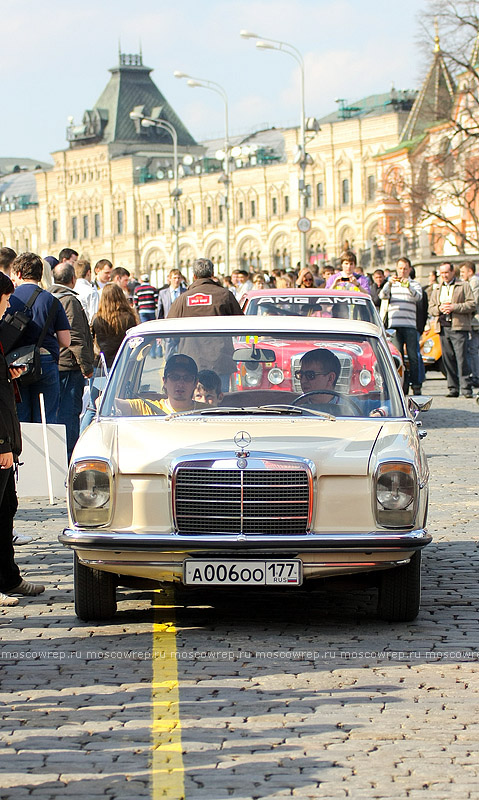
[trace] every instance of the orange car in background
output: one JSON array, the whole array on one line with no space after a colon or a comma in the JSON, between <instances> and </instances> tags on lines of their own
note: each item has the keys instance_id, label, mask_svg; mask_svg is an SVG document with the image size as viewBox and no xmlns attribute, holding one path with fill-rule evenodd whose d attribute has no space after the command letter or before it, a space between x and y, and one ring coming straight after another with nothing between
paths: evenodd
<instances>
[{"instance_id":1,"label":"orange car in background","mask_svg":"<svg viewBox=\"0 0 479 800\"><path fill-rule=\"evenodd\" d=\"M420 338L420 349L426 371L440 371L445 376L445 372L442 361L442 352L440 338L440 334L429 327L430 323L428 322L423 333Z\"/></svg>"}]
</instances>

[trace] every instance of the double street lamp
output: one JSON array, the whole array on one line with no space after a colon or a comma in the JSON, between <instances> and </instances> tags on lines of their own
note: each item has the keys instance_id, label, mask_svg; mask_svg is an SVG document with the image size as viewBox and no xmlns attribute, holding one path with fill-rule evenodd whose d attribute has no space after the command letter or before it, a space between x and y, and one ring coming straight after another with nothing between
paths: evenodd
<instances>
[{"instance_id":1,"label":"double street lamp","mask_svg":"<svg viewBox=\"0 0 479 800\"><path fill-rule=\"evenodd\" d=\"M142 127L148 128L153 127L164 129L171 135L173 143L174 178L175 184L171 196L173 197L174 211L175 254L175 268L180 269L179 246L179 235L180 231L178 207L179 201L182 191L179 187L178 162L178 139L177 132L174 126L166 120L158 119L144 115L141 111L134 109L129 115L132 120L139 121Z\"/></svg>"},{"instance_id":2,"label":"double street lamp","mask_svg":"<svg viewBox=\"0 0 479 800\"><path fill-rule=\"evenodd\" d=\"M179 79L186 79L188 87L195 88L203 88L214 92L220 96L224 102L225 118L224 162L224 173L220 181L224 184L225 190L224 198L225 234L225 267L226 275L230 273L229 243L230 239L229 228L229 198L230 176L230 166L229 162L230 156L229 128L228 115L228 98L225 90L221 85L214 81L194 77L186 73L179 71L175 71L174 76Z\"/></svg>"},{"instance_id":3,"label":"double street lamp","mask_svg":"<svg viewBox=\"0 0 479 800\"><path fill-rule=\"evenodd\" d=\"M307 255L307 234L311 226L310 222L306 217L308 198L307 188L305 179L306 167L311 162L311 158L306 152L306 129L304 83L305 70L303 56L296 47L286 42L262 37L252 32L245 30L240 30L240 36L246 39L256 39L256 48L261 49L277 50L290 56L296 61L300 68L301 81L300 90L301 117L300 122L300 142L295 162L299 163L300 169L299 192L300 219L297 224L300 231L301 253L301 268L306 267ZM315 130L319 130L316 125Z\"/></svg>"}]
</instances>

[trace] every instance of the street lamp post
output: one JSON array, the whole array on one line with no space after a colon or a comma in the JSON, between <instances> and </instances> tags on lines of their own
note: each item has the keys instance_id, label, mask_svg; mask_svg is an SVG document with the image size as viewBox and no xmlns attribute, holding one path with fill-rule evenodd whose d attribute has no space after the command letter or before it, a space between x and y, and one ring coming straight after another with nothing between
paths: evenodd
<instances>
[{"instance_id":1,"label":"street lamp post","mask_svg":"<svg viewBox=\"0 0 479 800\"><path fill-rule=\"evenodd\" d=\"M175 71L174 76L179 79L186 79L188 87L195 88L202 88L211 90L220 96L224 102L225 118L224 166L224 175L222 179L225 189L224 197L225 201L225 268L226 274L230 275L230 258L229 249L230 235L229 226L230 222L229 215L230 164L229 163L230 153L229 130L228 98L225 89L219 84L214 81L197 78L180 71Z\"/></svg>"},{"instance_id":2,"label":"street lamp post","mask_svg":"<svg viewBox=\"0 0 479 800\"><path fill-rule=\"evenodd\" d=\"M173 144L173 151L174 173L175 186L171 194L173 198L174 212L175 253L175 268L180 269L179 244L179 235L180 231L178 207L179 201L182 191L179 187L178 160L178 139L177 132L174 126L166 120L156 119L146 116L140 112L133 110L130 114L131 120L138 120L143 127L157 127L168 131L172 138Z\"/></svg>"},{"instance_id":3,"label":"street lamp post","mask_svg":"<svg viewBox=\"0 0 479 800\"><path fill-rule=\"evenodd\" d=\"M298 155L295 160L300 166L299 194L300 218L300 225L301 263L302 268L306 267L307 255L307 234L311 224L306 218L307 206L306 167L310 160L306 152L306 127L305 110L304 79L305 75L304 62L302 55L296 47L286 42L262 37L250 31L243 30L239 34L245 39L256 39L256 48L261 49L268 49L280 51L294 58L300 68L301 81L300 90L301 117L300 122L300 142Z\"/></svg>"}]
</instances>

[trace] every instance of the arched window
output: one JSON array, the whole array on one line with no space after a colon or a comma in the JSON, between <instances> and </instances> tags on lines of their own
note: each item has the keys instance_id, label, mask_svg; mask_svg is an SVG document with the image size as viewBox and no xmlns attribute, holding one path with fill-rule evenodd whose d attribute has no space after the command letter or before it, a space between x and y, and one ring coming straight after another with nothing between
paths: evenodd
<instances>
[{"instance_id":1,"label":"arched window","mask_svg":"<svg viewBox=\"0 0 479 800\"><path fill-rule=\"evenodd\" d=\"M322 208L324 205L324 186L323 182L319 182L316 187L316 204L318 208Z\"/></svg>"},{"instance_id":2,"label":"arched window","mask_svg":"<svg viewBox=\"0 0 479 800\"><path fill-rule=\"evenodd\" d=\"M369 175L367 178L367 198L368 202L372 202L375 200L376 192L376 180L374 175Z\"/></svg>"},{"instance_id":3,"label":"arched window","mask_svg":"<svg viewBox=\"0 0 479 800\"><path fill-rule=\"evenodd\" d=\"M343 205L348 205L350 202L350 182L347 178L342 180L341 189L342 187L341 196L341 200Z\"/></svg>"}]
</instances>

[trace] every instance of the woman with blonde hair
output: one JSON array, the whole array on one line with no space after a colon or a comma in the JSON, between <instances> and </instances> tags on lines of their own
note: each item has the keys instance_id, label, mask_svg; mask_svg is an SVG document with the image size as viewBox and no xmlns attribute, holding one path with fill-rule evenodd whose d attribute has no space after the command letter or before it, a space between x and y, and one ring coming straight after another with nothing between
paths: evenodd
<instances>
[{"instance_id":1,"label":"woman with blonde hair","mask_svg":"<svg viewBox=\"0 0 479 800\"><path fill-rule=\"evenodd\" d=\"M294 280L290 275L286 274L276 279L276 288L283 289L294 288Z\"/></svg>"},{"instance_id":2,"label":"woman with blonde hair","mask_svg":"<svg viewBox=\"0 0 479 800\"><path fill-rule=\"evenodd\" d=\"M100 366L100 352L104 355L107 366L110 368L127 330L140 323L137 312L132 308L119 284L115 283L107 283L103 289L100 298L98 310L92 320L91 327L93 338L95 357L94 367ZM92 421L96 412L95 402L98 397L99 392L92 379L90 383L90 401L81 423L81 433Z\"/></svg>"},{"instance_id":3,"label":"woman with blonde hair","mask_svg":"<svg viewBox=\"0 0 479 800\"><path fill-rule=\"evenodd\" d=\"M308 289L315 288L315 282L313 273L307 266L301 269L296 282L296 288L306 288Z\"/></svg>"}]
</instances>

